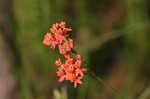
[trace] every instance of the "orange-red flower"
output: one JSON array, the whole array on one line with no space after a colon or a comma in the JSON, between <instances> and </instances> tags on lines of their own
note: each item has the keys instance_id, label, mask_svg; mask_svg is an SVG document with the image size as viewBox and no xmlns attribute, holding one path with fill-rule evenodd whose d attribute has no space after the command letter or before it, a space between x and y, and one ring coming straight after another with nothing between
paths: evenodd
<instances>
[{"instance_id":1,"label":"orange-red flower","mask_svg":"<svg viewBox=\"0 0 150 99\"><path fill-rule=\"evenodd\" d=\"M86 71L86 69L81 67L82 65L82 60L81 58L77 58L79 55L75 55L78 56L74 58L69 58L65 61L66 62L62 64L62 61L61 63L60 59L55 62L57 66L59 66L58 68L57 75L59 78L59 80L57 81L63 82L61 81L68 80L73 83L74 83L74 87L75 87L79 84L83 84L82 83L81 79L82 80L84 76L84 73L82 72Z\"/></svg>"},{"instance_id":2,"label":"orange-red flower","mask_svg":"<svg viewBox=\"0 0 150 99\"><path fill-rule=\"evenodd\" d=\"M50 33L46 33L44 36L43 44L49 46L51 43L53 38L51 34Z\"/></svg>"},{"instance_id":3,"label":"orange-red flower","mask_svg":"<svg viewBox=\"0 0 150 99\"><path fill-rule=\"evenodd\" d=\"M66 28L66 23L64 22L62 22L60 23L53 24L51 28L50 29L50 33L46 33L44 37L43 44L49 46L53 47L51 48L56 48L58 45L60 53L61 54L65 54L69 52L70 52L73 47L73 40L69 38L68 37L68 33L73 30L69 28Z\"/></svg>"},{"instance_id":4,"label":"orange-red flower","mask_svg":"<svg viewBox=\"0 0 150 99\"><path fill-rule=\"evenodd\" d=\"M59 48L60 54L67 54L67 53L71 52L71 51L73 47L73 40L71 39L67 39L69 40L66 40L63 44L59 45Z\"/></svg>"},{"instance_id":5,"label":"orange-red flower","mask_svg":"<svg viewBox=\"0 0 150 99\"><path fill-rule=\"evenodd\" d=\"M70 37L69 39L69 32L73 30L69 28L66 28L66 24L65 22L61 22L59 23L53 24L51 28L50 27L50 32L46 33L44 37L43 44L47 46L51 46L51 48L56 48L56 46L59 50L59 53L63 55L65 58L66 59L65 62L63 62L59 59L55 61L55 63L58 67L57 72L56 71L58 78L59 76L59 82L63 82L64 80L68 80L73 83L74 83L74 87L77 87L78 84L82 84L82 80L84 76L84 74L83 72L87 70L84 68L82 68L82 59L81 55L77 54L78 55L73 54L72 50L74 46L73 41Z\"/></svg>"}]
</instances>

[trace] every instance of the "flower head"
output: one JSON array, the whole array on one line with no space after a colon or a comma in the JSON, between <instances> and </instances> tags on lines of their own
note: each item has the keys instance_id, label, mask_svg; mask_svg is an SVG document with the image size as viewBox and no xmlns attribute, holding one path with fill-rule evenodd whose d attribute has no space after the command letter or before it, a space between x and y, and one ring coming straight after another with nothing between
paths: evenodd
<instances>
[{"instance_id":1,"label":"flower head","mask_svg":"<svg viewBox=\"0 0 150 99\"><path fill-rule=\"evenodd\" d=\"M51 48L56 48L58 45L60 53L61 54L65 54L69 52L70 52L73 47L73 40L69 38L68 37L68 33L73 30L69 28L66 28L66 24L65 22L61 22L59 23L53 24L51 28L50 29L50 34L49 32L44 35L44 37L43 44L49 46L51 46Z\"/></svg>"},{"instance_id":2,"label":"flower head","mask_svg":"<svg viewBox=\"0 0 150 99\"><path fill-rule=\"evenodd\" d=\"M87 70L85 68L81 68L81 65L83 64L79 63L81 64L76 64L80 61L81 63L83 61L76 58L70 58L66 60L65 63L61 64L58 68L57 75L59 77L59 81L61 81L61 82L65 80L69 80L70 82L74 83L74 87L75 87L79 84L82 84L82 80L81 82L82 78L83 80L84 74L83 72Z\"/></svg>"}]
</instances>

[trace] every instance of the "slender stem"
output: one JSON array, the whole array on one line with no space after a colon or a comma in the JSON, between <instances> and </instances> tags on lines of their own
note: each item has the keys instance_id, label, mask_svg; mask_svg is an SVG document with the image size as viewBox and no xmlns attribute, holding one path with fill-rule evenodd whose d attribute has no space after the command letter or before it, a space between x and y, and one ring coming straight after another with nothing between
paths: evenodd
<instances>
[{"instance_id":1,"label":"slender stem","mask_svg":"<svg viewBox=\"0 0 150 99\"><path fill-rule=\"evenodd\" d=\"M110 89L114 92L116 96L120 97L120 99L128 99L127 96L123 95L121 92L114 88L108 83L100 77L99 77L94 73L90 71L91 72L89 72L92 77L96 79L96 80L104 85Z\"/></svg>"},{"instance_id":2,"label":"slender stem","mask_svg":"<svg viewBox=\"0 0 150 99\"><path fill-rule=\"evenodd\" d=\"M150 94L150 87L149 85L139 97L138 99L146 99Z\"/></svg>"}]
</instances>

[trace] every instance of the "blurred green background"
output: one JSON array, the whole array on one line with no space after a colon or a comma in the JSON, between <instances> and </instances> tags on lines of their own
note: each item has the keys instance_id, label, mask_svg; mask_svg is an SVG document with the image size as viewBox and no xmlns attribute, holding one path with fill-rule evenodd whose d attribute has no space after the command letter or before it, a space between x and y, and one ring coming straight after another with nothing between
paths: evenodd
<instances>
[{"instance_id":1,"label":"blurred green background","mask_svg":"<svg viewBox=\"0 0 150 99\"><path fill-rule=\"evenodd\" d=\"M150 0L0 0L0 99L121 99L114 90L110 89L108 84L115 88L127 97L123 99L150 99L150 27ZM104 79L107 83L103 84L99 82L94 78L88 75L85 76L84 80L84 84L75 89L73 88L71 84L67 82L61 83L57 82L56 69L54 62L59 56L55 51L50 49L42 44L43 37L46 32L49 31L49 27L53 24L61 21L66 21L69 27L72 27L73 31L73 35L76 42L76 50L88 61L89 65L88 67L98 76Z\"/></svg>"}]
</instances>

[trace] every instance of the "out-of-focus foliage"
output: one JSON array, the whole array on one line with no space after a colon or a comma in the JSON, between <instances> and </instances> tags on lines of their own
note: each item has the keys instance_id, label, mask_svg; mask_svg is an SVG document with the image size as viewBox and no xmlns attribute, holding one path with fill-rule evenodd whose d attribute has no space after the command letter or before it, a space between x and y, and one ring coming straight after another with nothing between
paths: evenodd
<instances>
[{"instance_id":1,"label":"out-of-focus foliage","mask_svg":"<svg viewBox=\"0 0 150 99\"><path fill-rule=\"evenodd\" d=\"M150 8L149 0L0 0L0 43L6 47L0 47L0 53L7 52L6 54L1 54L10 57L3 62L3 65L0 59L0 69L4 72L4 76L0 74L3 78L8 78L8 82L6 84L0 83L3 86L11 85L10 89L4 87L5 91L4 92L0 86L0 96L4 96L7 99L28 99L120 99L112 89L108 87L110 85L100 83L94 78L88 75L87 74L84 80L84 84L75 89L74 89L70 83L66 82L58 84L56 74L56 68L54 64L55 59L59 57L54 50L50 50L49 48L42 45L43 36L48 31L51 24L62 21L66 21L73 30L72 34L76 41L76 49L89 63L89 67L96 75L101 77L111 85L122 93L129 99L150 99L150 94L149 90L150 82L150 61L149 63L150 55L150 37L149 30L150 22L149 24L150 14L149 16ZM9 75L5 75L5 66L8 66ZM1 91L7 95L1 95ZM10 73L13 77L9 79ZM0 82L4 81L0 78Z\"/></svg>"}]
</instances>

